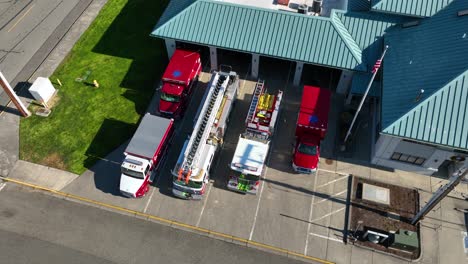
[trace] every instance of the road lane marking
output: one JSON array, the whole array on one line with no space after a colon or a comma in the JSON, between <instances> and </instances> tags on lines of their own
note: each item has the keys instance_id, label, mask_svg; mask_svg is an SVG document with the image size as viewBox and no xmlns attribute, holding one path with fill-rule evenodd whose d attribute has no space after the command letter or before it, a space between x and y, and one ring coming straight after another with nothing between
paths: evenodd
<instances>
[{"instance_id":1,"label":"road lane marking","mask_svg":"<svg viewBox=\"0 0 468 264\"><path fill-rule=\"evenodd\" d=\"M349 177L349 175L344 176L342 177L331 181L317 187L318 188L324 187L331 184L341 180L345 179Z\"/></svg>"},{"instance_id":2,"label":"road lane marking","mask_svg":"<svg viewBox=\"0 0 468 264\"><path fill-rule=\"evenodd\" d=\"M325 218L341 211L347 208L345 207L339 209L324 215L309 222L314 222Z\"/></svg>"},{"instance_id":3,"label":"road lane marking","mask_svg":"<svg viewBox=\"0 0 468 264\"><path fill-rule=\"evenodd\" d=\"M6 185L6 183L4 182L0 184L0 191L3 190L3 189Z\"/></svg>"},{"instance_id":4,"label":"road lane marking","mask_svg":"<svg viewBox=\"0 0 468 264\"><path fill-rule=\"evenodd\" d=\"M8 33L13 30L20 21L28 14L35 5L36 4L34 4L30 6L27 10L17 21L7 32Z\"/></svg>"},{"instance_id":5,"label":"road lane marking","mask_svg":"<svg viewBox=\"0 0 468 264\"><path fill-rule=\"evenodd\" d=\"M316 195L315 196L317 183L318 175L319 171L317 169L317 171L314 176L315 176L313 191L313 194L311 199L311 203L309 216L308 221L309 221L307 231L306 240L305 244L304 255L307 255L308 247L308 243L309 239L308 239L310 231L311 225L311 221L313 214L313 208Z\"/></svg>"},{"instance_id":6,"label":"road lane marking","mask_svg":"<svg viewBox=\"0 0 468 264\"><path fill-rule=\"evenodd\" d=\"M196 225L198 228L201 221L202 217L202 216L204 212L204 210L206 206L208 199L212 186L211 184L206 184L210 186L209 187L207 191L206 196L204 198L203 206L198 219ZM219 161L219 158L218 159Z\"/></svg>"},{"instance_id":7,"label":"road lane marking","mask_svg":"<svg viewBox=\"0 0 468 264\"><path fill-rule=\"evenodd\" d=\"M156 216L114 205L108 204L87 198L71 194L41 186L17 180L0 176L1 179L7 182L11 182L21 186L25 186L31 188L61 196L65 198L69 198L80 201L86 202L92 205L96 205L112 209L119 211L133 214L136 216L142 217L164 223L168 224L171 228L181 229L180 227L201 232L202 233L215 239L220 239L217 237L227 238L243 243L248 247L254 246L259 249L268 249L277 253L285 253L287 257L292 256L314 261L325 264L334 264L336 263L315 257L305 255L277 247L226 234L209 230L209 229L202 228Z\"/></svg>"},{"instance_id":8,"label":"road lane marking","mask_svg":"<svg viewBox=\"0 0 468 264\"><path fill-rule=\"evenodd\" d=\"M322 238L333 241L341 243L343 243L343 241L339 239L334 238L322 235L314 233L309 233L309 235L312 235L317 237Z\"/></svg>"},{"instance_id":9,"label":"road lane marking","mask_svg":"<svg viewBox=\"0 0 468 264\"><path fill-rule=\"evenodd\" d=\"M153 189L149 198L147 202L143 212L146 213L147 210L154 194L156 188L155 187L151 188Z\"/></svg>"}]
</instances>

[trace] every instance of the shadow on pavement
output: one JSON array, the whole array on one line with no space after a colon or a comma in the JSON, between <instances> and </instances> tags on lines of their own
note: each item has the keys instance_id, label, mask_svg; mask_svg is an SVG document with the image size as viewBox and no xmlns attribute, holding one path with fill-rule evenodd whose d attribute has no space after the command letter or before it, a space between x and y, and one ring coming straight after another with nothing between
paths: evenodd
<instances>
[{"instance_id":1,"label":"shadow on pavement","mask_svg":"<svg viewBox=\"0 0 468 264\"><path fill-rule=\"evenodd\" d=\"M124 142L131 137L137 126L112 119L105 119L90 145L85 154L87 158L84 162L84 166L94 173L94 179L96 188L106 193L110 193L114 195L120 195L119 189L120 173L120 165L124 157L123 153L128 143L120 145L121 142ZM108 149L116 149L109 154L104 151ZM121 131L125 131L125 133L113 133L118 130Z\"/></svg>"}]
</instances>

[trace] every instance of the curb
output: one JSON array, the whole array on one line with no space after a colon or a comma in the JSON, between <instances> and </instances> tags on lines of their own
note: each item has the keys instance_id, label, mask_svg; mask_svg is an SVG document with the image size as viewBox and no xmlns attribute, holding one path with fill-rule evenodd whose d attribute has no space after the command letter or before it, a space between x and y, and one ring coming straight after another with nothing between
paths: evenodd
<instances>
[{"instance_id":1,"label":"curb","mask_svg":"<svg viewBox=\"0 0 468 264\"><path fill-rule=\"evenodd\" d=\"M100 202L98 201L75 195L63 192L17 180L0 176L0 180L42 191L53 194L55 196L59 196L69 200L77 201L111 210L116 211L142 219L147 220L175 228L181 230L192 232L212 238L248 247L253 248L283 256L293 259L297 259L302 261L306 261L310 263L336 264L333 262L310 256L305 255L274 246L265 244L218 232L175 221L133 210L122 207Z\"/></svg>"}]
</instances>

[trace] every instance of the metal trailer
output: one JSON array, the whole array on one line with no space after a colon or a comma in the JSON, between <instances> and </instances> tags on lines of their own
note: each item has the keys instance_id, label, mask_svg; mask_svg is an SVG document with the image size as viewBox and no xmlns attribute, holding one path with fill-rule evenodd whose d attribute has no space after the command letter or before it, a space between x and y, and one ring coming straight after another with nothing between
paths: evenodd
<instances>
[{"instance_id":1,"label":"metal trailer","mask_svg":"<svg viewBox=\"0 0 468 264\"><path fill-rule=\"evenodd\" d=\"M236 73L231 71L214 71L210 83L198 112L192 134L185 142L176 164L172 171L173 179L173 185L172 192L177 197L187 199L202 199L209 178L210 168L216 153L222 144L229 118L230 113L237 95L237 90L239 86L239 79Z\"/></svg>"}]
</instances>

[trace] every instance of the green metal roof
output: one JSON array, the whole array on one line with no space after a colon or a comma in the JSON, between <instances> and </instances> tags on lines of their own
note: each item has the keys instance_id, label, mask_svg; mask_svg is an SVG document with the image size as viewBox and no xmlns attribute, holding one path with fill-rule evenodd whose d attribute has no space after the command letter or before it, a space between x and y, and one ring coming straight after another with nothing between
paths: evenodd
<instances>
[{"instance_id":1,"label":"green metal roof","mask_svg":"<svg viewBox=\"0 0 468 264\"><path fill-rule=\"evenodd\" d=\"M164 24L165 23L192 4L198 1L199 0L171 0L168 4L164 12L161 16L156 26L156 28Z\"/></svg>"},{"instance_id":2,"label":"green metal roof","mask_svg":"<svg viewBox=\"0 0 468 264\"><path fill-rule=\"evenodd\" d=\"M425 100L419 104L413 109L383 130L384 133L401 137L410 138L419 141L427 142L462 149L468 149L468 70L459 76Z\"/></svg>"},{"instance_id":3,"label":"green metal roof","mask_svg":"<svg viewBox=\"0 0 468 264\"><path fill-rule=\"evenodd\" d=\"M401 28L390 33L385 36L385 41L390 47L383 62L382 121L383 133L467 150L468 122L467 118L468 107L467 101L468 79L467 75L468 65L468 16L457 17L456 13L460 10L468 9L468 0L455 0L448 6L432 17L422 20L420 25L408 28ZM420 99L416 100L421 89L425 90Z\"/></svg>"},{"instance_id":4,"label":"green metal roof","mask_svg":"<svg viewBox=\"0 0 468 264\"><path fill-rule=\"evenodd\" d=\"M346 6L348 11L369 11L371 6L369 0L348 0L347 2L347 6Z\"/></svg>"},{"instance_id":5,"label":"green metal roof","mask_svg":"<svg viewBox=\"0 0 468 264\"><path fill-rule=\"evenodd\" d=\"M346 30L339 21L322 17L310 16L294 13L207 0L199 0L189 4L185 1L185 9L173 11L168 7L163 16L164 20L159 22L151 35L157 37L173 39L180 41L195 43L285 59L352 70L363 71L367 70L367 65L363 64L360 49ZM180 8L182 5L172 5Z\"/></svg>"},{"instance_id":6,"label":"green metal roof","mask_svg":"<svg viewBox=\"0 0 468 264\"><path fill-rule=\"evenodd\" d=\"M385 12L403 15L421 17L428 17L432 16L444 8L448 5L455 0L371 0L371 10L379 12Z\"/></svg>"},{"instance_id":7,"label":"green metal roof","mask_svg":"<svg viewBox=\"0 0 468 264\"><path fill-rule=\"evenodd\" d=\"M374 63L381 55L383 48L383 35L390 32L399 24L408 21L408 18L378 13L366 12L346 12L334 10L332 17L334 17L341 22L341 23L346 29L351 39L357 44L359 49L362 50L362 61L366 63L368 67L367 71L370 71Z\"/></svg>"}]
</instances>

